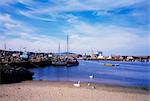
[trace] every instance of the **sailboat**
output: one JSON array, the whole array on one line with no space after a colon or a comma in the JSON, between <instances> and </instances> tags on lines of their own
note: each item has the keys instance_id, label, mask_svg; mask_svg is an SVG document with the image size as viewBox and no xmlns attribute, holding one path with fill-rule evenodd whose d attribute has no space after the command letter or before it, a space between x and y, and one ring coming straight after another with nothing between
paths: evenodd
<instances>
[{"instance_id":1,"label":"sailboat","mask_svg":"<svg viewBox=\"0 0 150 101\"><path fill-rule=\"evenodd\" d=\"M61 59L60 50L60 44L59 42L58 51L58 56L53 59L52 61L52 65L55 66L66 66L66 63L62 57Z\"/></svg>"},{"instance_id":2,"label":"sailboat","mask_svg":"<svg viewBox=\"0 0 150 101\"><path fill-rule=\"evenodd\" d=\"M67 52L66 65L68 67L74 66L79 64L80 63L76 60L78 59L73 58L75 57L69 56L69 36L67 34Z\"/></svg>"},{"instance_id":3,"label":"sailboat","mask_svg":"<svg viewBox=\"0 0 150 101\"><path fill-rule=\"evenodd\" d=\"M60 54L60 45L59 43L58 52L59 54L57 58L56 56L56 58L52 60L52 65L55 66L65 66L69 67L74 66L79 64L80 63L76 60L78 59L73 58L75 57L69 56L69 44L68 46L69 42L69 37L67 34L67 52L65 57L61 57Z\"/></svg>"}]
</instances>

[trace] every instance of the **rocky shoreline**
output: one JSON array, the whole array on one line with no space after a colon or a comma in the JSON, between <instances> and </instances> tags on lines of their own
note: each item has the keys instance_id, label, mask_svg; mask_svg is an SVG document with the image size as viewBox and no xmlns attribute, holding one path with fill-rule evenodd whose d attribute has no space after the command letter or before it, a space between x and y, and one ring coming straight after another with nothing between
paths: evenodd
<instances>
[{"instance_id":1,"label":"rocky shoreline","mask_svg":"<svg viewBox=\"0 0 150 101\"><path fill-rule=\"evenodd\" d=\"M36 62L26 61L12 62L0 62L0 66L7 65L14 66L12 67L16 66L19 67L30 68L41 67L50 66L51 64L51 60L46 60L44 61L36 61L38 62L34 61Z\"/></svg>"},{"instance_id":2,"label":"rocky shoreline","mask_svg":"<svg viewBox=\"0 0 150 101\"><path fill-rule=\"evenodd\" d=\"M0 65L0 84L11 83L20 82L26 80L32 80L32 75L35 73L33 73L29 71L27 71L29 70L23 67L14 66L6 65Z\"/></svg>"},{"instance_id":3,"label":"rocky shoreline","mask_svg":"<svg viewBox=\"0 0 150 101\"><path fill-rule=\"evenodd\" d=\"M20 82L26 80L32 80L33 73L29 71L28 70L28 69L33 68L43 67L51 65L51 61L49 60L45 60L47 61L41 61L35 62L37 61L33 62L29 61L15 62L0 62L0 84L11 83Z\"/></svg>"}]
</instances>

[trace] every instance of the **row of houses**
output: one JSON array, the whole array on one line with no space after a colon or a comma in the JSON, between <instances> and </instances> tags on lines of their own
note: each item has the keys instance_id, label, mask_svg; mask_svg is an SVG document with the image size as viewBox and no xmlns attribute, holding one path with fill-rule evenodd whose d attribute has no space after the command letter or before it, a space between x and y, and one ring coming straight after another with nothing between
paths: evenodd
<instances>
[{"instance_id":1,"label":"row of houses","mask_svg":"<svg viewBox=\"0 0 150 101\"><path fill-rule=\"evenodd\" d=\"M82 56L82 59L87 60L106 60L121 61L137 61L146 62L150 62L150 56L125 56L115 55L107 56L103 56L102 52L98 52L97 54L86 55L86 54Z\"/></svg>"}]
</instances>

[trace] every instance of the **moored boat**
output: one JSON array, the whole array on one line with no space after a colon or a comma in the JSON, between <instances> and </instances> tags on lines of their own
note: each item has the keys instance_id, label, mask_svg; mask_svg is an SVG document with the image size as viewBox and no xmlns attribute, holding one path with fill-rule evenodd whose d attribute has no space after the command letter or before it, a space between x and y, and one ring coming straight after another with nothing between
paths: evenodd
<instances>
[{"instance_id":1,"label":"moored boat","mask_svg":"<svg viewBox=\"0 0 150 101\"><path fill-rule=\"evenodd\" d=\"M80 63L76 60L72 61L67 61L66 66L68 67L75 66L76 66Z\"/></svg>"},{"instance_id":2,"label":"moored boat","mask_svg":"<svg viewBox=\"0 0 150 101\"><path fill-rule=\"evenodd\" d=\"M104 63L104 66L119 66L119 64L114 64L108 63Z\"/></svg>"},{"instance_id":3,"label":"moored boat","mask_svg":"<svg viewBox=\"0 0 150 101\"><path fill-rule=\"evenodd\" d=\"M80 63L74 58L68 58L64 59L61 59L53 60L52 63L53 66L65 66L69 67L78 65Z\"/></svg>"},{"instance_id":4,"label":"moored boat","mask_svg":"<svg viewBox=\"0 0 150 101\"><path fill-rule=\"evenodd\" d=\"M66 66L66 62L56 61L52 61L52 65L55 66Z\"/></svg>"},{"instance_id":5,"label":"moored boat","mask_svg":"<svg viewBox=\"0 0 150 101\"><path fill-rule=\"evenodd\" d=\"M67 34L67 50L66 54L62 55L60 52L60 45L59 43L58 50L58 54L59 52L58 56L54 57L55 59L52 60L52 65L55 66L65 66L69 67L78 65L79 63L76 58L75 58L69 54L69 50L68 46L69 42L69 37Z\"/></svg>"}]
</instances>

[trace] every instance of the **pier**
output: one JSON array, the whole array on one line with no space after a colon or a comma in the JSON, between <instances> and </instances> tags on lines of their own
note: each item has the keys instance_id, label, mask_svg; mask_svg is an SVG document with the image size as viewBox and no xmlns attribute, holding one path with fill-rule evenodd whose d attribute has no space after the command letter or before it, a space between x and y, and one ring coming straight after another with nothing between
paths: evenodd
<instances>
[{"instance_id":1,"label":"pier","mask_svg":"<svg viewBox=\"0 0 150 101\"><path fill-rule=\"evenodd\" d=\"M28 55L24 56L26 55L23 55L23 52L15 51L10 51L0 50L0 65L5 65L7 64L13 66L19 66L28 68L35 67L41 67L51 65L51 57L47 56L50 54L42 53L38 53L28 52Z\"/></svg>"}]
</instances>

